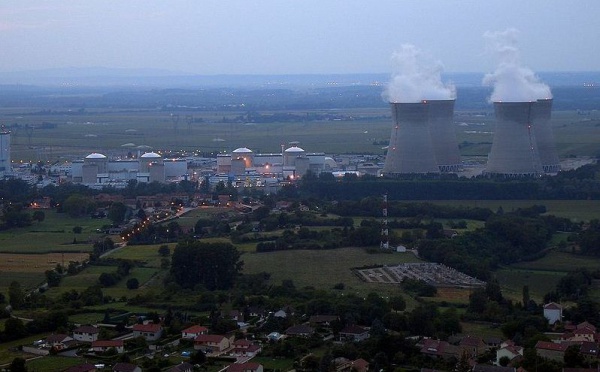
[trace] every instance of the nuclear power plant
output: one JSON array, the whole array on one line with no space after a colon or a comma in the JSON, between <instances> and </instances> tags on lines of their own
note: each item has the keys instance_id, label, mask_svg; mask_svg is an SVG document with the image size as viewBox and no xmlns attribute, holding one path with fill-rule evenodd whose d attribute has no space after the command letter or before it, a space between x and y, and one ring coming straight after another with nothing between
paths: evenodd
<instances>
[{"instance_id":1,"label":"nuclear power plant","mask_svg":"<svg viewBox=\"0 0 600 372\"><path fill-rule=\"evenodd\" d=\"M534 110L533 125L541 166L544 173L556 173L560 171L560 164L557 152L553 133L550 121L553 99L538 99L534 106Z\"/></svg>"},{"instance_id":2,"label":"nuclear power plant","mask_svg":"<svg viewBox=\"0 0 600 372\"><path fill-rule=\"evenodd\" d=\"M391 103L393 124L390 141L382 173L387 176L392 176L402 174L421 174L445 172L458 172L461 168L461 160L453 124L454 108L454 100L424 100L419 103Z\"/></svg>"},{"instance_id":3,"label":"nuclear power plant","mask_svg":"<svg viewBox=\"0 0 600 372\"><path fill-rule=\"evenodd\" d=\"M531 176L537 176L541 174L542 170L533 124L537 111L534 107L537 102L493 102L496 120L492 145L489 155L485 173L491 175L502 175L510 177Z\"/></svg>"}]
</instances>

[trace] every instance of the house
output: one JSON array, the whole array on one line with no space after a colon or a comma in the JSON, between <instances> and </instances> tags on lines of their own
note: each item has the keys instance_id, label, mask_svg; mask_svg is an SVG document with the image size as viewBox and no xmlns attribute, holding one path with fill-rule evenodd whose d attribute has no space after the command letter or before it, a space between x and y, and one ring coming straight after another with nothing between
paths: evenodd
<instances>
[{"instance_id":1,"label":"house","mask_svg":"<svg viewBox=\"0 0 600 372\"><path fill-rule=\"evenodd\" d=\"M252 362L247 362L245 363L235 363L230 365L226 370L226 372L263 372L263 367L261 364Z\"/></svg>"},{"instance_id":2,"label":"house","mask_svg":"<svg viewBox=\"0 0 600 372\"><path fill-rule=\"evenodd\" d=\"M183 362L167 370L169 372L192 372L193 370L193 365L187 362Z\"/></svg>"},{"instance_id":3,"label":"house","mask_svg":"<svg viewBox=\"0 0 600 372\"><path fill-rule=\"evenodd\" d=\"M197 337L199 335L208 333L208 328L199 325L195 325L183 330L182 333L181 338L188 339L193 339Z\"/></svg>"},{"instance_id":4,"label":"house","mask_svg":"<svg viewBox=\"0 0 600 372\"><path fill-rule=\"evenodd\" d=\"M221 335L214 335L202 334L197 336L194 340L194 350L201 350L211 352L222 352L231 347L231 340L225 336Z\"/></svg>"},{"instance_id":5,"label":"house","mask_svg":"<svg viewBox=\"0 0 600 372\"><path fill-rule=\"evenodd\" d=\"M476 357L482 354L487 350L487 346L484 341L480 338L471 336L466 336L461 339L459 343L459 347L470 357Z\"/></svg>"},{"instance_id":6,"label":"house","mask_svg":"<svg viewBox=\"0 0 600 372\"><path fill-rule=\"evenodd\" d=\"M461 355L461 351L458 346L452 345L445 341L436 340L432 339L424 339L420 351L422 354L433 358L448 359L453 358L457 358Z\"/></svg>"},{"instance_id":7,"label":"house","mask_svg":"<svg viewBox=\"0 0 600 372\"><path fill-rule=\"evenodd\" d=\"M97 370L96 366L93 364L87 363L83 363L85 364L75 365L77 366L72 366L66 369L65 372L96 372Z\"/></svg>"},{"instance_id":8,"label":"house","mask_svg":"<svg viewBox=\"0 0 600 372\"><path fill-rule=\"evenodd\" d=\"M512 344L510 345L506 345L502 347L496 351L496 359L495 364L500 366L500 360L504 357L508 358L511 362L518 358L523 357L523 347L517 346Z\"/></svg>"},{"instance_id":9,"label":"house","mask_svg":"<svg viewBox=\"0 0 600 372\"><path fill-rule=\"evenodd\" d=\"M352 361L342 357L333 360L333 364L335 365L335 372L367 372L369 364L365 359L359 359Z\"/></svg>"},{"instance_id":10,"label":"house","mask_svg":"<svg viewBox=\"0 0 600 372\"><path fill-rule=\"evenodd\" d=\"M579 351L581 355L587 363L591 363L597 361L600 354L599 349L599 345L594 342L586 341L582 341L580 347L580 351Z\"/></svg>"},{"instance_id":11,"label":"house","mask_svg":"<svg viewBox=\"0 0 600 372\"><path fill-rule=\"evenodd\" d=\"M82 342L92 342L98 339L99 332L99 328L89 325L85 325L74 329L73 332L73 339Z\"/></svg>"},{"instance_id":12,"label":"house","mask_svg":"<svg viewBox=\"0 0 600 372\"><path fill-rule=\"evenodd\" d=\"M62 334L51 334L53 335L49 335L46 339L46 342L50 347L55 349L56 350L60 350L64 348L69 346L71 340L73 342L73 338L69 337L68 335Z\"/></svg>"},{"instance_id":13,"label":"house","mask_svg":"<svg viewBox=\"0 0 600 372\"><path fill-rule=\"evenodd\" d=\"M252 358L262 351L262 348L258 345L244 339L240 339L242 340L237 340L233 342L233 348L232 355L238 357L248 357Z\"/></svg>"},{"instance_id":14,"label":"house","mask_svg":"<svg viewBox=\"0 0 600 372\"><path fill-rule=\"evenodd\" d=\"M113 348L120 354L124 352L124 340L98 340L93 342L91 346L93 351L97 353L100 352L105 352Z\"/></svg>"},{"instance_id":15,"label":"house","mask_svg":"<svg viewBox=\"0 0 600 372\"><path fill-rule=\"evenodd\" d=\"M564 353L567 348L567 345L544 341L538 341L535 346L536 351L538 356L544 358L561 362L564 360Z\"/></svg>"},{"instance_id":16,"label":"house","mask_svg":"<svg viewBox=\"0 0 600 372\"><path fill-rule=\"evenodd\" d=\"M133 327L133 333L134 337L143 337L148 341L155 341L159 339L162 335L162 327L160 324L149 323L145 324L135 324Z\"/></svg>"},{"instance_id":17,"label":"house","mask_svg":"<svg viewBox=\"0 0 600 372\"><path fill-rule=\"evenodd\" d=\"M313 335L315 330L311 327L307 325L303 324L300 325L297 325L289 327L286 331L285 333L288 337L289 336L308 337Z\"/></svg>"},{"instance_id":18,"label":"house","mask_svg":"<svg viewBox=\"0 0 600 372\"><path fill-rule=\"evenodd\" d=\"M369 364L366 360L362 359L359 358L359 359L353 361L352 364L352 370L354 370L358 372L367 372L369 369Z\"/></svg>"},{"instance_id":19,"label":"house","mask_svg":"<svg viewBox=\"0 0 600 372\"><path fill-rule=\"evenodd\" d=\"M362 327L355 325L351 325L343 328L339 333L339 337L341 341L350 341L359 342L365 340L369 337L369 331Z\"/></svg>"},{"instance_id":20,"label":"house","mask_svg":"<svg viewBox=\"0 0 600 372\"><path fill-rule=\"evenodd\" d=\"M309 321L310 325L317 326L323 326L328 327L333 322L339 320L339 317L336 315L314 315L309 318Z\"/></svg>"},{"instance_id":21,"label":"house","mask_svg":"<svg viewBox=\"0 0 600 372\"><path fill-rule=\"evenodd\" d=\"M553 302L544 305L543 310L543 314L544 316L548 321L551 326L557 322L561 322L562 320L562 313L563 309L561 305Z\"/></svg>"},{"instance_id":22,"label":"house","mask_svg":"<svg viewBox=\"0 0 600 372\"><path fill-rule=\"evenodd\" d=\"M128 363L116 363L111 371L116 372L142 372L141 368L134 364Z\"/></svg>"}]
</instances>

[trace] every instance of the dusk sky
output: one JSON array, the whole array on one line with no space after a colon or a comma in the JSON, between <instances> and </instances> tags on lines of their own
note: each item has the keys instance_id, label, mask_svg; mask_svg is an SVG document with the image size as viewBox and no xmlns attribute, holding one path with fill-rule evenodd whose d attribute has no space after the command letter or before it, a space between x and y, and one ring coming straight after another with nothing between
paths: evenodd
<instances>
[{"instance_id":1,"label":"dusk sky","mask_svg":"<svg viewBox=\"0 0 600 372\"><path fill-rule=\"evenodd\" d=\"M391 55L404 44L411 43L435 60L440 60L446 72L488 72L493 70L498 60L485 53L484 32L514 28L519 30L518 41L522 62L535 71L598 71L600 64L600 1L596 0L488 0L453 1L449 0L194 0L61 0L49 1L1 0L0 5L0 72L73 67L148 68L196 74L286 74L321 73L386 73L392 70Z\"/></svg>"}]
</instances>

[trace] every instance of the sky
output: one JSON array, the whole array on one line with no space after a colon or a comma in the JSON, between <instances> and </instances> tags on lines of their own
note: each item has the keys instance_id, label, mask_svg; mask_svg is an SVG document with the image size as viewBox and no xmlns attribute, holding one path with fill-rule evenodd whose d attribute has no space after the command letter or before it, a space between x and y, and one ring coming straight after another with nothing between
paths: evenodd
<instances>
[{"instance_id":1,"label":"sky","mask_svg":"<svg viewBox=\"0 0 600 372\"><path fill-rule=\"evenodd\" d=\"M230 74L278 74L385 73L393 70L392 55L405 44L412 44L431 59L439 62L445 72L492 72L498 60L486 52L484 34L513 28L517 30L521 62L534 71L598 71L600 64L599 26L600 0L463 0L114 0L1 0L0 5L0 72L76 67L146 68L201 75Z\"/></svg>"}]
</instances>

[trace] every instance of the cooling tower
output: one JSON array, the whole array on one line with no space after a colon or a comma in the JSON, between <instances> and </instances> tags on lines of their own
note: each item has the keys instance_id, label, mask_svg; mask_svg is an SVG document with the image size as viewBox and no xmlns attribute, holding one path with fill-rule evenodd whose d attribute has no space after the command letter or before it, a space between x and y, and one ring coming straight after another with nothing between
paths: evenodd
<instances>
[{"instance_id":1,"label":"cooling tower","mask_svg":"<svg viewBox=\"0 0 600 372\"><path fill-rule=\"evenodd\" d=\"M10 132L6 131L2 128L0 128L0 176L6 175L12 172L11 161L11 149Z\"/></svg>"},{"instance_id":2,"label":"cooling tower","mask_svg":"<svg viewBox=\"0 0 600 372\"><path fill-rule=\"evenodd\" d=\"M428 105L424 102L419 103L391 103L392 115L394 125L391 132L390 141L382 174L390 176L401 174L422 173L439 173L439 169L436 162L434 151L429 130Z\"/></svg>"},{"instance_id":3,"label":"cooling tower","mask_svg":"<svg viewBox=\"0 0 600 372\"><path fill-rule=\"evenodd\" d=\"M560 171L560 164L556 149L553 132L550 121L551 117L552 99L538 99L534 106L533 124L536 142L542 168L543 172L548 173L556 173Z\"/></svg>"},{"instance_id":4,"label":"cooling tower","mask_svg":"<svg viewBox=\"0 0 600 372\"><path fill-rule=\"evenodd\" d=\"M493 141L486 168L486 174L498 174L513 177L539 175L541 171L541 165L534 133L532 121L534 114L534 102L494 102L495 115L496 119Z\"/></svg>"},{"instance_id":5,"label":"cooling tower","mask_svg":"<svg viewBox=\"0 0 600 372\"><path fill-rule=\"evenodd\" d=\"M438 167L441 172L456 172L460 170L461 166L461 160L454 127L454 100L427 100L429 119L429 129L432 143Z\"/></svg>"}]
</instances>

